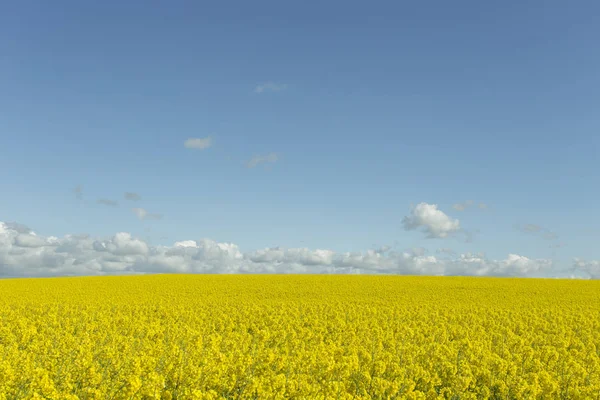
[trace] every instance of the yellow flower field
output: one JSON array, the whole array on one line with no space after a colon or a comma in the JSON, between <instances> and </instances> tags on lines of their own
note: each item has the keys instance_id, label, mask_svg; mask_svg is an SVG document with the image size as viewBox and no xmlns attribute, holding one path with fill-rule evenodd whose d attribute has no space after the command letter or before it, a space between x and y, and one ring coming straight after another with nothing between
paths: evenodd
<instances>
[{"instance_id":1,"label":"yellow flower field","mask_svg":"<svg viewBox=\"0 0 600 400\"><path fill-rule=\"evenodd\" d=\"M600 399L600 281L431 277L262 275L156 275L146 276L25 279L0 280L0 399L287 399L486 399Z\"/></svg>"}]
</instances>

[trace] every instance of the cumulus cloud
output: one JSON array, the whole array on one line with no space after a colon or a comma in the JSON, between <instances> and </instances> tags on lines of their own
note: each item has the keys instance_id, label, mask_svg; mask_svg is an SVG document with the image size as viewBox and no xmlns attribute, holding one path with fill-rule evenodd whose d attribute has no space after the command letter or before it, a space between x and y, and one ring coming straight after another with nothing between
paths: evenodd
<instances>
[{"instance_id":1,"label":"cumulus cloud","mask_svg":"<svg viewBox=\"0 0 600 400\"><path fill-rule=\"evenodd\" d=\"M257 250L246 255L246 259L254 263L263 265L270 264L268 269L274 272L282 271L289 268L299 270L303 266L328 266L332 265L335 253L330 250L321 250L323 249L312 250L305 248L285 249L277 247L275 248L269 248L261 250ZM272 268L277 265L277 269Z\"/></svg>"},{"instance_id":2,"label":"cumulus cloud","mask_svg":"<svg viewBox=\"0 0 600 400\"><path fill-rule=\"evenodd\" d=\"M6 222L4 224L7 229L10 229L22 234L36 234L30 228L25 225L14 222Z\"/></svg>"},{"instance_id":3,"label":"cumulus cloud","mask_svg":"<svg viewBox=\"0 0 600 400\"><path fill-rule=\"evenodd\" d=\"M575 257L572 270L577 270L588 274L590 278L595 279L600 279L600 260L592 260L586 261Z\"/></svg>"},{"instance_id":4,"label":"cumulus cloud","mask_svg":"<svg viewBox=\"0 0 600 400\"><path fill-rule=\"evenodd\" d=\"M268 91L276 92L281 91L287 89L288 85L286 84L280 84L272 82L265 82L267 83L260 84L256 86L254 92L259 94Z\"/></svg>"},{"instance_id":5,"label":"cumulus cloud","mask_svg":"<svg viewBox=\"0 0 600 400\"><path fill-rule=\"evenodd\" d=\"M210 137L202 138L190 138L185 141L184 144L185 147L191 149L203 150L207 148L211 147L213 141L211 137L209 136Z\"/></svg>"},{"instance_id":6,"label":"cumulus cloud","mask_svg":"<svg viewBox=\"0 0 600 400\"><path fill-rule=\"evenodd\" d=\"M137 201L141 200L141 196L139 194L132 192L125 192L124 194L124 198L127 200L133 201Z\"/></svg>"},{"instance_id":7,"label":"cumulus cloud","mask_svg":"<svg viewBox=\"0 0 600 400\"><path fill-rule=\"evenodd\" d=\"M521 276L536 276L548 272L552 266L552 261L543 259L532 259L519 255L509 254L505 260L491 260L480 254L465 254L444 258L428 255L422 248L401 252L384 248L362 252L337 253L327 249L289 248L266 248L244 253L234 243L222 243L207 239L179 241L170 246L153 246L129 233L121 232L106 238L93 238L88 235L67 235L61 238L41 236L14 225L0 222L0 276L48 276L170 273L334 273L430 275ZM600 266L598 261L586 262L578 260L577 266L600 277Z\"/></svg>"},{"instance_id":8,"label":"cumulus cloud","mask_svg":"<svg viewBox=\"0 0 600 400\"><path fill-rule=\"evenodd\" d=\"M155 220L162 219L162 214L149 213L146 209L142 208L132 208L132 212L141 220L148 219L153 219Z\"/></svg>"},{"instance_id":9,"label":"cumulus cloud","mask_svg":"<svg viewBox=\"0 0 600 400\"><path fill-rule=\"evenodd\" d=\"M246 166L249 168L253 168L259 165L259 164L268 163L274 163L278 161L279 157L277 153L271 153L263 156L257 155L255 156L247 162Z\"/></svg>"},{"instance_id":10,"label":"cumulus cloud","mask_svg":"<svg viewBox=\"0 0 600 400\"><path fill-rule=\"evenodd\" d=\"M38 236L33 233L28 233L26 234L20 234L16 236L13 243L16 247L37 248L42 247L50 243L47 240Z\"/></svg>"},{"instance_id":11,"label":"cumulus cloud","mask_svg":"<svg viewBox=\"0 0 600 400\"><path fill-rule=\"evenodd\" d=\"M401 252L393 251L386 254L379 253L369 249L367 252L356 253L344 253L336 259L335 267L343 272L373 273L390 274L413 275L444 275L444 262L438 259L434 256L419 255L412 251Z\"/></svg>"},{"instance_id":12,"label":"cumulus cloud","mask_svg":"<svg viewBox=\"0 0 600 400\"><path fill-rule=\"evenodd\" d=\"M115 234L112 240L103 242L99 241L95 241L93 245L95 250L99 252L108 252L114 255L125 256L132 255L146 255L148 252L148 245L142 240L132 238L131 234L123 232Z\"/></svg>"},{"instance_id":13,"label":"cumulus cloud","mask_svg":"<svg viewBox=\"0 0 600 400\"><path fill-rule=\"evenodd\" d=\"M544 259L530 259L524 256L513 254L509 254L506 260L491 260L487 259L481 254L476 255L468 253L466 254L461 254L459 258L449 262L446 270L448 275L464 275L487 276L512 276L519 277L534 276L538 275L542 272L550 270L553 265L552 260Z\"/></svg>"},{"instance_id":14,"label":"cumulus cloud","mask_svg":"<svg viewBox=\"0 0 600 400\"><path fill-rule=\"evenodd\" d=\"M107 199L99 199L98 198L97 203L100 204L111 207L116 207L118 206L118 202L113 200Z\"/></svg>"},{"instance_id":15,"label":"cumulus cloud","mask_svg":"<svg viewBox=\"0 0 600 400\"><path fill-rule=\"evenodd\" d=\"M426 238L444 238L455 232L460 231L460 225L459 220L451 218L443 212L439 210L437 204L430 204L422 202L413 207L409 216L404 217L402 222L405 230L411 230L422 229L426 234Z\"/></svg>"}]
</instances>

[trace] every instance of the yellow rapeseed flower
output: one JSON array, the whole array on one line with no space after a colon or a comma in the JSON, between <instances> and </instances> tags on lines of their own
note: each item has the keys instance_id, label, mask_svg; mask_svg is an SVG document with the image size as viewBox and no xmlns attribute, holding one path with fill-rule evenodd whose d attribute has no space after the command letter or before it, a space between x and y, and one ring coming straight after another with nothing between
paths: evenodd
<instances>
[{"instance_id":1,"label":"yellow rapeseed flower","mask_svg":"<svg viewBox=\"0 0 600 400\"><path fill-rule=\"evenodd\" d=\"M397 399L592 399L600 395L600 281L429 277L266 275L158 275L152 276L20 279L0 280L0 399L124 399Z\"/></svg>"}]
</instances>

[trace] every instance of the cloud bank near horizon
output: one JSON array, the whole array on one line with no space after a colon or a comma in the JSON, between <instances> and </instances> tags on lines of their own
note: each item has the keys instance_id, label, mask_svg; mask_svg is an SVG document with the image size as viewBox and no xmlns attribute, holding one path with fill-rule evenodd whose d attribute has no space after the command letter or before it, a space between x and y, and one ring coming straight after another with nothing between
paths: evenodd
<instances>
[{"instance_id":1,"label":"cloud bank near horizon","mask_svg":"<svg viewBox=\"0 0 600 400\"><path fill-rule=\"evenodd\" d=\"M123 231L107 238L94 238L88 235L67 235L62 238L40 236L24 225L0 222L0 277L26 277L168 273L260 273L370 274L433 275L532 277L552 273L553 261L545 259L531 259L521 255L509 254L505 260L488 259L482 254L463 254L440 258L422 251L395 251L386 246L380 249L354 253L339 253L325 249L291 248L266 248L244 253L234 243L221 243L208 239L179 241L170 246L153 246ZM573 267L586 272L593 278L600 278L600 265L595 261L587 262L577 259Z\"/></svg>"}]
</instances>

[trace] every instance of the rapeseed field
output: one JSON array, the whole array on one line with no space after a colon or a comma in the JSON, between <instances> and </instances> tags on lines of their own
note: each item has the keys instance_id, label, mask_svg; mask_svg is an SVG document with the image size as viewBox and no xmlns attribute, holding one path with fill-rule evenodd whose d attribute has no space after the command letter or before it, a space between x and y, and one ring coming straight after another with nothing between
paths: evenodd
<instances>
[{"instance_id":1,"label":"rapeseed field","mask_svg":"<svg viewBox=\"0 0 600 400\"><path fill-rule=\"evenodd\" d=\"M19 279L0 280L0 399L422 399L600 399L600 281L439 277L264 275L155 275L147 276Z\"/></svg>"}]
</instances>

